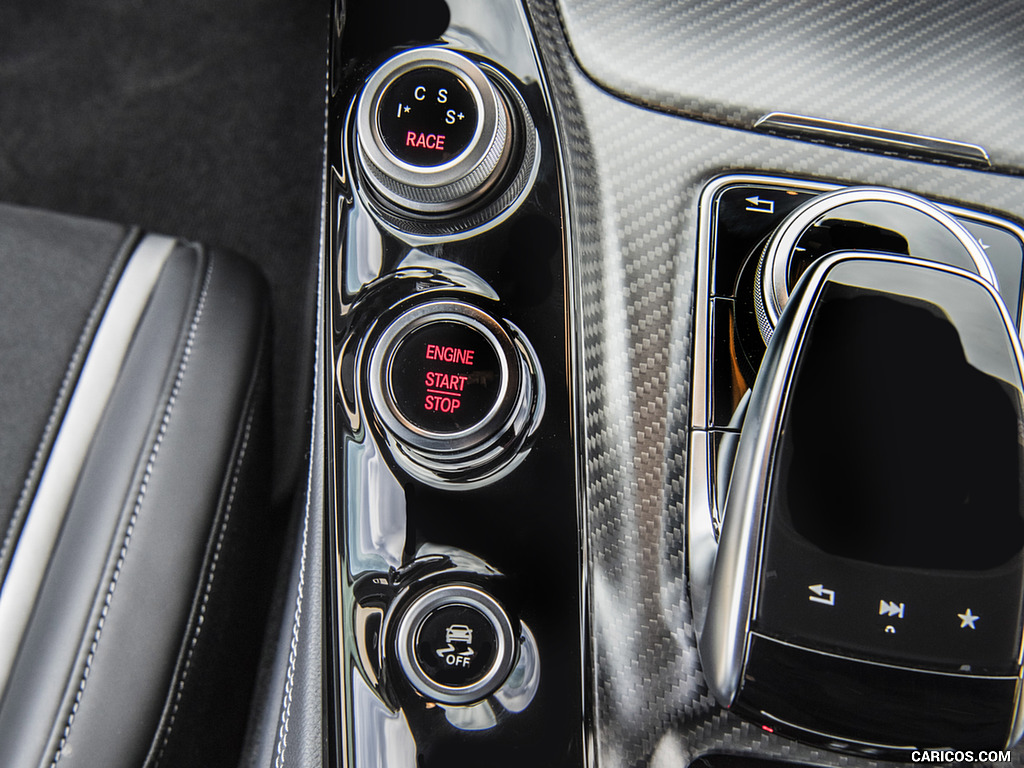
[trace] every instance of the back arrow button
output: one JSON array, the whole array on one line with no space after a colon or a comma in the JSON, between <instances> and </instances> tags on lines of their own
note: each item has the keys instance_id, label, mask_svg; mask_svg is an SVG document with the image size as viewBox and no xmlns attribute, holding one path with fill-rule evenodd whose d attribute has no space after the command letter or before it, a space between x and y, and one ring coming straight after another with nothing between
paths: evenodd
<instances>
[{"instance_id":1,"label":"back arrow button","mask_svg":"<svg viewBox=\"0 0 1024 768\"><path fill-rule=\"evenodd\" d=\"M773 214L775 210L775 202L771 199L763 199L756 195L745 199L745 201L750 204L744 210L758 213Z\"/></svg>"},{"instance_id":2,"label":"back arrow button","mask_svg":"<svg viewBox=\"0 0 1024 768\"><path fill-rule=\"evenodd\" d=\"M835 590L826 589L821 583L807 587L813 594L808 596L809 601L831 606L835 606Z\"/></svg>"}]
</instances>

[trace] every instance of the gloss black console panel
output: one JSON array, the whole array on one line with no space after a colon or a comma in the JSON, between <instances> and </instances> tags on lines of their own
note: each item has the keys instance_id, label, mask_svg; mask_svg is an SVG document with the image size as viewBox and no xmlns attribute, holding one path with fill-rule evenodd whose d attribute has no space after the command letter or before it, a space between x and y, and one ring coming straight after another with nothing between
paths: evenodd
<instances>
[{"instance_id":1,"label":"gloss black console panel","mask_svg":"<svg viewBox=\"0 0 1024 768\"><path fill-rule=\"evenodd\" d=\"M579 522L572 307L558 150L549 105L525 13L513 3L478 13L475 2L426 3L353 3L337 21L329 105L329 276L326 288L332 373L328 461L332 654L328 666L331 765L415 767L555 765L582 766L584 757L582 537ZM394 114L380 118L391 167L411 166L409 184L460 162L473 174L493 173L471 193L432 207L417 202L424 194L370 180L381 164L369 165L360 144L359 99L366 83L384 82L378 101ZM512 136L498 162L469 168L477 139L466 131L446 133L448 120L475 119L491 85ZM414 128L394 127L419 95L437 102ZM417 51L436 64L417 68Z\"/></svg>"}]
</instances>

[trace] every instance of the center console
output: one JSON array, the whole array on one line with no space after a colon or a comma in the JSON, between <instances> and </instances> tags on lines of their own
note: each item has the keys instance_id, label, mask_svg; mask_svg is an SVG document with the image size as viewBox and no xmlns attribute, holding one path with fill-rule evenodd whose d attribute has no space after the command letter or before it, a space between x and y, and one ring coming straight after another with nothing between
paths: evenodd
<instances>
[{"instance_id":1,"label":"center console","mask_svg":"<svg viewBox=\"0 0 1024 768\"><path fill-rule=\"evenodd\" d=\"M450 19L424 4L403 21L403 39L367 47L366 40L395 21L363 6L366 17L348 17L335 69L329 130L330 236L329 311L333 404L328 417L332 653L329 668L333 761L351 766L582 765L584 745L583 550L577 489L581 471L575 412L572 275L566 252L561 163L549 104L525 15L514 3L482 25L472 3L449 3Z\"/></svg>"},{"instance_id":2,"label":"center console","mask_svg":"<svg viewBox=\"0 0 1024 768\"><path fill-rule=\"evenodd\" d=\"M796 104L821 104L820 116L785 112L802 60L769 45L756 78L738 70L714 41L755 20L727 3L728 30L697 13L699 4L652 4L673 29L639 24L636 4L582 0L489 4L451 2L347 4L336 29L328 104L326 330L328 344L328 760L350 766L560 765L655 766L789 762L820 766L869 765L950 747L1009 752L1024 730L1020 693L1024 588L1021 311L1024 280L1024 209L1017 150L987 129L978 133L992 154L959 133L953 110L931 124L950 129L948 140L925 137L917 109L893 109L893 123L857 126L875 75L837 73L844 110L830 121L829 88L801 69ZM833 38L829 9L767 0L788 39ZM988 98L969 99L971 135L983 122ZM736 108L720 92L741 87L759 89ZM920 104L921 84L899 80L908 105ZM941 33L929 15L913 29L926 37ZM842 37L850 47L874 41L873 33ZM871 2L849 12L879 13Z\"/></svg>"}]
</instances>

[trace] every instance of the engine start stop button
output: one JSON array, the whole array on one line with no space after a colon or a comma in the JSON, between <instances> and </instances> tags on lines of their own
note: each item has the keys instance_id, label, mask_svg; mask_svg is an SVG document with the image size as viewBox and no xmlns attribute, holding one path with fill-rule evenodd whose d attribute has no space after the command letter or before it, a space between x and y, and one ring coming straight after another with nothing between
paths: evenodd
<instances>
[{"instance_id":1,"label":"engine start stop button","mask_svg":"<svg viewBox=\"0 0 1024 768\"><path fill-rule=\"evenodd\" d=\"M506 468L518 456L526 456L520 449L538 424L545 402L536 354L520 331L508 321L497 319L476 306L457 299L440 299L413 306L385 325L380 335L370 337L365 376L374 423L391 448L392 456L416 477L430 483L473 482Z\"/></svg>"},{"instance_id":2,"label":"engine start stop button","mask_svg":"<svg viewBox=\"0 0 1024 768\"><path fill-rule=\"evenodd\" d=\"M501 397L504 377L502 365L493 336L484 329L461 319L450 318L429 322L410 332L396 345L388 371L388 383L394 404L407 422L424 432L450 434L468 430L485 421Z\"/></svg>"}]
</instances>

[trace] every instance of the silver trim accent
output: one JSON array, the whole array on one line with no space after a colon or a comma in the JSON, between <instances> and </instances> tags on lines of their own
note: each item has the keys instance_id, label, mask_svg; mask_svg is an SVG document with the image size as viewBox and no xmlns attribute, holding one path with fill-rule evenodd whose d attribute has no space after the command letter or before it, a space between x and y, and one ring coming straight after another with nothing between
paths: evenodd
<instances>
[{"instance_id":1,"label":"silver trim accent","mask_svg":"<svg viewBox=\"0 0 1024 768\"><path fill-rule=\"evenodd\" d=\"M719 187L706 198L702 196L699 205L699 232L698 259L696 267L696 298L693 330L694 334L694 345L692 354L691 405L690 426L695 429L707 429L711 421L710 405L713 343L709 336L711 325L711 267L710 246L712 235L711 228L714 217L712 209Z\"/></svg>"},{"instance_id":2,"label":"silver trim accent","mask_svg":"<svg viewBox=\"0 0 1024 768\"><path fill-rule=\"evenodd\" d=\"M889 254L847 252L824 257L810 268L791 298L796 302L782 316L767 351L752 392L735 462L747 471L734 474L728 494L723 527L711 582L711 590L703 633L698 641L703 668L710 690L724 706L731 705L740 689L750 622L755 607L757 564L761 548L762 522L777 428L785 408L796 362L804 339L804 332L820 291L835 266L857 260L905 264L949 273L982 285L998 306L1017 362L1018 370L1024 370L1024 356L1016 329L994 285L967 271L945 264Z\"/></svg>"},{"instance_id":3,"label":"silver trim accent","mask_svg":"<svg viewBox=\"0 0 1024 768\"><path fill-rule=\"evenodd\" d=\"M366 176L378 193L400 206L423 213L444 213L461 207L485 193L511 155L511 121L505 101L481 69L468 58L449 49L428 47L408 50L388 60L371 75L358 100L356 111L357 156L367 172ZM388 89L400 76L421 68L437 68L454 75L466 86L473 98L478 112L477 127L467 147L458 155L442 165L425 167L403 162L388 149L381 135L379 123L379 105Z\"/></svg>"},{"instance_id":4,"label":"silver trim accent","mask_svg":"<svg viewBox=\"0 0 1024 768\"><path fill-rule=\"evenodd\" d=\"M964 142L808 116L782 112L772 112L764 115L755 122L754 129L784 134L793 134L843 144L856 144L913 154L923 154L990 167L991 161L988 152L981 146Z\"/></svg>"},{"instance_id":5,"label":"silver trim accent","mask_svg":"<svg viewBox=\"0 0 1024 768\"><path fill-rule=\"evenodd\" d=\"M766 313L760 325L762 337L767 343L789 298L790 293L788 273L795 246L806 231L821 218L840 206L858 202L880 202L904 206L930 217L946 229L964 248L975 265L979 276L998 289L998 282L991 264L978 242L960 222L934 204L916 195L888 188L859 186L844 188L818 196L793 211L771 235L758 265L755 305Z\"/></svg>"},{"instance_id":6,"label":"silver trim accent","mask_svg":"<svg viewBox=\"0 0 1024 768\"><path fill-rule=\"evenodd\" d=\"M462 584L437 587L417 597L402 617L397 630L396 643L400 665L411 685L428 698L446 704L467 704L486 698L502 684L512 670L516 657L515 635L510 621L504 610L494 598L479 588ZM497 642L496 657L482 679L468 686L447 686L434 681L421 667L416 657L415 647L422 624L434 610L454 605L464 606L477 610L488 620L495 632Z\"/></svg>"},{"instance_id":7,"label":"silver trim accent","mask_svg":"<svg viewBox=\"0 0 1024 768\"><path fill-rule=\"evenodd\" d=\"M718 546L718 534L712 522L717 516L710 475L713 434L702 430L693 430L690 435L688 476L689 484L686 512L687 558L688 569L687 578L691 601L691 614L695 632L698 638L703 635L710 591L710 583Z\"/></svg>"},{"instance_id":8,"label":"silver trim accent","mask_svg":"<svg viewBox=\"0 0 1024 768\"><path fill-rule=\"evenodd\" d=\"M1024 735L1024 670L1023 668L1017 678L1016 701L1013 718L1006 746L1011 748L1018 743Z\"/></svg>"},{"instance_id":9,"label":"silver trim accent","mask_svg":"<svg viewBox=\"0 0 1024 768\"><path fill-rule=\"evenodd\" d=\"M760 370L778 372L772 379L759 376L753 389L734 465L750 469L736 474L729 488L723 526L713 569L704 630L699 639L699 647L704 673L710 690L724 706L731 706L739 689L745 655L747 633L755 586L756 564L759 548L761 502L767 483L774 432L770 427L777 423L788 384L791 364L802 340L799 334L787 332L790 326L801 327L815 301L816 290L809 289L796 296L797 308L787 313L777 329L783 333L777 342L769 346ZM829 265L839 257L829 257L824 261Z\"/></svg>"},{"instance_id":10,"label":"silver trim accent","mask_svg":"<svg viewBox=\"0 0 1024 768\"><path fill-rule=\"evenodd\" d=\"M391 710L353 665L349 675L352 694L351 705L351 719L354 724L355 737L351 742L341 741L344 750L338 760L338 765L359 768L393 766L399 768L416 766L418 748L406 715L402 709ZM284 768L285 762L279 757L273 768ZM353 754L351 759L346 761L347 753ZM343 721L347 718L338 718Z\"/></svg>"},{"instance_id":11,"label":"silver trim accent","mask_svg":"<svg viewBox=\"0 0 1024 768\"><path fill-rule=\"evenodd\" d=\"M137 246L123 272L98 328L52 449L11 561L10 569L0 591L0 698L5 689L68 509L76 483L138 324L161 271L177 242L174 238L148 234Z\"/></svg>"}]
</instances>

